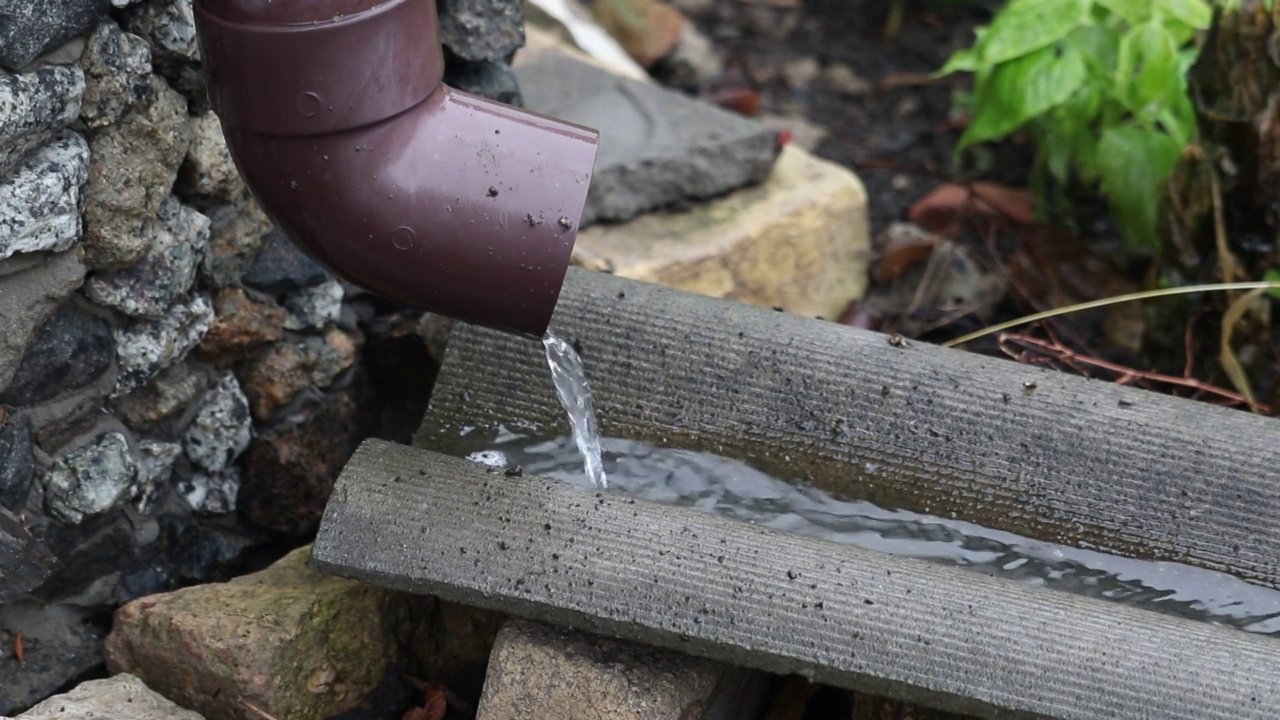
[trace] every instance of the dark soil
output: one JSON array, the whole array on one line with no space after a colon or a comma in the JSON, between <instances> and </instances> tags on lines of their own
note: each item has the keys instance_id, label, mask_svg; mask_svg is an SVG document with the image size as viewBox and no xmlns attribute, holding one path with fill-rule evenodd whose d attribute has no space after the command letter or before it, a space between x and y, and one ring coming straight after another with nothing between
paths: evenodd
<instances>
[{"instance_id":1,"label":"dark soil","mask_svg":"<svg viewBox=\"0 0 1280 720\"><path fill-rule=\"evenodd\" d=\"M930 79L954 51L972 44L974 26L989 21L990 13L980 3L910 2L896 38L886 39L884 32L890 0L807 0L798 8L775 7L765 0L717 0L711 3L683 3L701 30L758 80L764 113L802 117L826 130L828 135L815 150L816 154L855 170L868 189L873 233L902 218L908 205L954 173L952 155L963 128L952 116L955 91L968 89L967 78ZM1013 147L987 177L1023 184L1031 153ZM819 74L802 87L793 82L796 68L809 59L818 61ZM864 92L841 86L839 65L849 69L867 85Z\"/></svg>"}]
</instances>

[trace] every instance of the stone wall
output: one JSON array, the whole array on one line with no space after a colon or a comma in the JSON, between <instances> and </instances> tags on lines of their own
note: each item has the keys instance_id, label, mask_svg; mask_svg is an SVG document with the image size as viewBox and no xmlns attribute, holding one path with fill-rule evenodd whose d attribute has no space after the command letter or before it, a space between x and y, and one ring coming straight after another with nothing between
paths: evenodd
<instances>
[{"instance_id":1,"label":"stone wall","mask_svg":"<svg viewBox=\"0 0 1280 720\"><path fill-rule=\"evenodd\" d=\"M15 0L0 8L0 242L0 678L0 716L33 703L101 661L99 613L133 598L214 577L256 546L297 544L313 531L335 475L360 438L373 434L406 437L422 410L434 370L415 314L349 287L296 250L258 209L237 174L206 100L190 0L58 0L41 4ZM456 85L516 104L520 93L508 62L524 40L520 2L511 0L441 0L450 78ZM26 663L19 673L14 640L23 633Z\"/></svg>"}]
</instances>

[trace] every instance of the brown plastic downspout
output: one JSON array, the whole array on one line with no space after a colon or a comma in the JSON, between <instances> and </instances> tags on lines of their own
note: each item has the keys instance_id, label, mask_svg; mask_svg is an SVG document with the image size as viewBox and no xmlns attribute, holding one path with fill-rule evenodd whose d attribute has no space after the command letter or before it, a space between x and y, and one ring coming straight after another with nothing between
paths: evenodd
<instances>
[{"instance_id":1,"label":"brown plastic downspout","mask_svg":"<svg viewBox=\"0 0 1280 720\"><path fill-rule=\"evenodd\" d=\"M434 0L195 0L195 14L211 105L219 117L235 164L264 211L302 249L351 282L410 305L464 321L533 336L545 333L568 267L593 170L599 134L592 130L457 91L442 84L444 64Z\"/></svg>"}]
</instances>

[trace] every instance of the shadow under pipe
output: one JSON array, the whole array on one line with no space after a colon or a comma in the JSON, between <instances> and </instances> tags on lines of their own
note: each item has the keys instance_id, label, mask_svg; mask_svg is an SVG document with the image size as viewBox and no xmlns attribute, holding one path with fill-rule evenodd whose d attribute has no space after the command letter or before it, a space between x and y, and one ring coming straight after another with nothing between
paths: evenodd
<instances>
[{"instance_id":1,"label":"shadow under pipe","mask_svg":"<svg viewBox=\"0 0 1280 720\"><path fill-rule=\"evenodd\" d=\"M443 84L444 64L435 0L196 0L194 8L209 96L237 168L263 210L295 244L346 280L405 304L467 322L539 338L550 322L570 260L592 175L598 142L596 131L455 90Z\"/></svg>"}]
</instances>

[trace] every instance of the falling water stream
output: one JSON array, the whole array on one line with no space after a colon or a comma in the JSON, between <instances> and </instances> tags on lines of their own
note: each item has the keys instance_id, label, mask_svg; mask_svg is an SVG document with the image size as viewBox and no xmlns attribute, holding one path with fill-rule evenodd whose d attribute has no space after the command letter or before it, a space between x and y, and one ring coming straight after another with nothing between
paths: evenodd
<instances>
[{"instance_id":1,"label":"falling water stream","mask_svg":"<svg viewBox=\"0 0 1280 720\"><path fill-rule=\"evenodd\" d=\"M497 438L473 430L465 439L473 461L500 466L520 465L526 472L588 487L602 486L606 468L614 490L651 501L687 507L774 528L877 551L959 566L980 572L1264 634L1280 635L1280 592L1251 584L1230 575L1176 563L1138 560L1036 540L966 522L837 498L823 491L774 477L741 462L702 452L653 446L642 442L595 438L588 390L569 381L581 367L569 346L548 343L548 356L556 376L560 394L574 421L575 439L522 436L502 429ZM884 472L878 468L861 468L867 472Z\"/></svg>"},{"instance_id":2,"label":"falling water stream","mask_svg":"<svg viewBox=\"0 0 1280 720\"><path fill-rule=\"evenodd\" d=\"M558 397L567 414L575 444L582 460L586 478L594 488L607 488L607 479L603 468L600 440L591 390L579 355L569 342L549 332L543 338L546 357Z\"/></svg>"}]
</instances>

